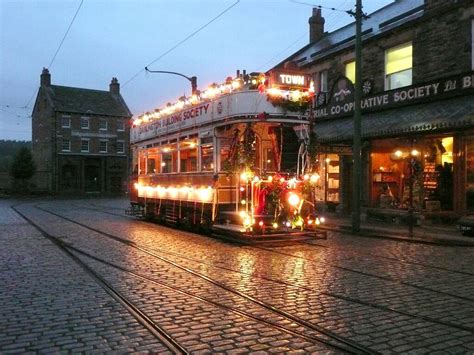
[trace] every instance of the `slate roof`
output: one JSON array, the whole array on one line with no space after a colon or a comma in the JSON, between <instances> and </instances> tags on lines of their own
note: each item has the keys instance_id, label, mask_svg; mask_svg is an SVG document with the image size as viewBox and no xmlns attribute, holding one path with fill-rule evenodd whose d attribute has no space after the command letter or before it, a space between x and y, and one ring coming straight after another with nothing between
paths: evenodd
<instances>
[{"instance_id":1,"label":"slate roof","mask_svg":"<svg viewBox=\"0 0 474 355\"><path fill-rule=\"evenodd\" d=\"M103 115L125 117L131 117L132 115L121 95L116 95L106 91L80 88L52 85L46 88L48 95L52 102L54 110L57 111L73 113L83 113Z\"/></svg>"},{"instance_id":2,"label":"slate roof","mask_svg":"<svg viewBox=\"0 0 474 355\"><path fill-rule=\"evenodd\" d=\"M474 127L474 100L472 95L462 97L415 105L371 113L362 114L362 121L361 134L362 138L378 138L413 133L446 131L468 127ZM319 141L323 143L328 142L334 143L352 140L353 134L353 117L345 117L347 118L331 119L315 123L315 131Z\"/></svg>"},{"instance_id":3,"label":"slate roof","mask_svg":"<svg viewBox=\"0 0 474 355\"><path fill-rule=\"evenodd\" d=\"M424 0L397 0L370 14L368 19L365 19L362 24L362 39L365 40L369 38L383 33L388 32L401 25L416 19L423 15ZM278 67L288 61L294 61L299 66L307 65L321 58L345 48L354 46L355 40L355 22L354 22L330 33L326 33L322 39L316 42L309 44L287 58L275 67Z\"/></svg>"}]
</instances>

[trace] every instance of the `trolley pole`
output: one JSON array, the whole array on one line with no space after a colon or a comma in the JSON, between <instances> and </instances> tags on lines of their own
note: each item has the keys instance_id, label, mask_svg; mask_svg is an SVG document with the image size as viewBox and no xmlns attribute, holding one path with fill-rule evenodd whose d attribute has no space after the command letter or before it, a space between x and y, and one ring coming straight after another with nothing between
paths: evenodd
<instances>
[{"instance_id":1,"label":"trolley pole","mask_svg":"<svg viewBox=\"0 0 474 355\"><path fill-rule=\"evenodd\" d=\"M192 93L193 95L196 93L197 89L197 77L195 76L189 77L183 74L175 72L169 71L159 71L149 70L148 67L145 67L145 70L150 73L154 73L167 74L177 75L183 77L189 81L190 81L192 89Z\"/></svg>"},{"instance_id":2,"label":"trolley pole","mask_svg":"<svg viewBox=\"0 0 474 355\"><path fill-rule=\"evenodd\" d=\"M356 4L355 13L351 13L355 17L356 29L355 52L356 56L355 65L355 84L354 121L353 144L353 183L352 206L352 233L357 235L360 231L361 203L362 168L361 163L361 97L362 91L361 68L362 55L361 54L361 34L362 20L364 15L362 11L362 0L356 0Z\"/></svg>"}]
</instances>

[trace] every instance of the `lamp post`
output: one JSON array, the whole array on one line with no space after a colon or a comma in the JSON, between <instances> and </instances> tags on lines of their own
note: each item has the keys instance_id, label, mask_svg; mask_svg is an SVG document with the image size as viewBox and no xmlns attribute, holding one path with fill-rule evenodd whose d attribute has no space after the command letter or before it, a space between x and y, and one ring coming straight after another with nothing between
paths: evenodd
<instances>
[{"instance_id":1,"label":"lamp post","mask_svg":"<svg viewBox=\"0 0 474 355\"><path fill-rule=\"evenodd\" d=\"M183 74L177 72L167 71L159 71L149 70L146 66L145 69L147 72L154 73L160 73L176 75L183 77L190 81L192 89L192 93L193 95L196 93L197 89L197 77L195 76L189 77Z\"/></svg>"}]
</instances>

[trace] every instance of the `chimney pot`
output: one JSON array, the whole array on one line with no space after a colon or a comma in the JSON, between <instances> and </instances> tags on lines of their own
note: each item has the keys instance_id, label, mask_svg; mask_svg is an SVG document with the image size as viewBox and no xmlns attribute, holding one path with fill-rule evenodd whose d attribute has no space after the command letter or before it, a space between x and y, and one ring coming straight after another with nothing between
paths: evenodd
<instances>
[{"instance_id":1,"label":"chimney pot","mask_svg":"<svg viewBox=\"0 0 474 355\"><path fill-rule=\"evenodd\" d=\"M115 77L113 77L109 86L109 89L110 93L118 95L119 93L120 95L120 85L117 78Z\"/></svg>"},{"instance_id":2,"label":"chimney pot","mask_svg":"<svg viewBox=\"0 0 474 355\"><path fill-rule=\"evenodd\" d=\"M43 68L40 78L40 85L43 86L50 86L51 84L51 76L48 69L44 67Z\"/></svg>"},{"instance_id":3,"label":"chimney pot","mask_svg":"<svg viewBox=\"0 0 474 355\"><path fill-rule=\"evenodd\" d=\"M313 43L319 41L324 35L324 28L325 20L322 16L321 13L321 9L317 8L313 8L312 12L312 16L310 17L308 21L309 25L309 29L310 43Z\"/></svg>"}]
</instances>

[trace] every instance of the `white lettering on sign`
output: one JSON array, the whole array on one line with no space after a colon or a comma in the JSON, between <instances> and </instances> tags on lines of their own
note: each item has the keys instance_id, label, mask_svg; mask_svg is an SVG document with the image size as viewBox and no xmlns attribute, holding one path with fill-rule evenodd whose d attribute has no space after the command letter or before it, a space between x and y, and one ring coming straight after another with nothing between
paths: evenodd
<instances>
[{"instance_id":1,"label":"white lettering on sign","mask_svg":"<svg viewBox=\"0 0 474 355\"><path fill-rule=\"evenodd\" d=\"M305 76L303 75L296 75L280 74L279 77L280 77L280 81L282 84L289 85L294 85L305 86Z\"/></svg>"},{"instance_id":2,"label":"white lettering on sign","mask_svg":"<svg viewBox=\"0 0 474 355\"><path fill-rule=\"evenodd\" d=\"M473 85L474 79L473 81L474 75L472 76L465 76L463 79L463 84L462 88L464 89L472 87Z\"/></svg>"}]
</instances>

